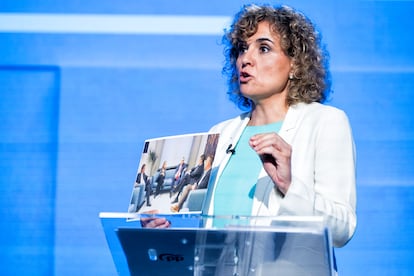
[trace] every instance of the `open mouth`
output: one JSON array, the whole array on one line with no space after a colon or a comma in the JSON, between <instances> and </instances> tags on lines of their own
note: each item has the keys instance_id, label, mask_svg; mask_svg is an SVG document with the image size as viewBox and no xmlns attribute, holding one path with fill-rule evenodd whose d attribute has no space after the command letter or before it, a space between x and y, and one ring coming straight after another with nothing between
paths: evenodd
<instances>
[{"instance_id":1,"label":"open mouth","mask_svg":"<svg viewBox=\"0 0 414 276\"><path fill-rule=\"evenodd\" d=\"M239 79L241 83L247 82L251 77L251 75L246 72L241 72L239 76Z\"/></svg>"}]
</instances>

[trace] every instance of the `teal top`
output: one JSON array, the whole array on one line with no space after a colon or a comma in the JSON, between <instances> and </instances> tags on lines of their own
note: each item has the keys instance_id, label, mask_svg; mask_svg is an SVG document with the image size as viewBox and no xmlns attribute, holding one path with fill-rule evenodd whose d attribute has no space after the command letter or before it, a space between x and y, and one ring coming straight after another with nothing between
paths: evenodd
<instances>
[{"instance_id":1,"label":"teal top","mask_svg":"<svg viewBox=\"0 0 414 276\"><path fill-rule=\"evenodd\" d=\"M256 185L258 177L262 168L262 163L257 153L250 147L249 142L250 137L256 134L270 132L279 132L283 122L278 122L270 124L258 126L247 126L244 130L235 148L235 153L231 156L216 185L214 197L214 215L225 216L250 216L251 214Z\"/></svg>"}]
</instances>

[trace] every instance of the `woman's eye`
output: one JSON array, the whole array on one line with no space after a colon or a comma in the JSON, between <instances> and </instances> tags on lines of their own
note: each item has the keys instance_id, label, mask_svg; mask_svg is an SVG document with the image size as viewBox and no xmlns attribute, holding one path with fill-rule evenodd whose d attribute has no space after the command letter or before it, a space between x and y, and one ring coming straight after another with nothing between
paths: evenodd
<instances>
[{"instance_id":1,"label":"woman's eye","mask_svg":"<svg viewBox=\"0 0 414 276\"><path fill-rule=\"evenodd\" d=\"M245 53L247 50L247 46L240 46L239 49L239 53Z\"/></svg>"},{"instance_id":2,"label":"woman's eye","mask_svg":"<svg viewBox=\"0 0 414 276\"><path fill-rule=\"evenodd\" d=\"M270 50L268 46L261 46L260 48L260 52L266 53L270 51L268 50Z\"/></svg>"}]
</instances>

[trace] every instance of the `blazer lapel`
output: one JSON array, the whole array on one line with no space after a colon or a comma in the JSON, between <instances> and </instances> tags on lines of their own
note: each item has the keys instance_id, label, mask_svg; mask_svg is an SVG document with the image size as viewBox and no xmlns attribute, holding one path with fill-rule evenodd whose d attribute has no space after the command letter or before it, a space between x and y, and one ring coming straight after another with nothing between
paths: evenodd
<instances>
[{"instance_id":1,"label":"blazer lapel","mask_svg":"<svg viewBox=\"0 0 414 276\"><path fill-rule=\"evenodd\" d=\"M303 105L304 104L300 103L289 107L288 111L285 118L282 126L279 132L279 134L287 143L291 144L292 141L295 133L296 133L295 129L297 128L297 124L303 109Z\"/></svg>"}]
</instances>

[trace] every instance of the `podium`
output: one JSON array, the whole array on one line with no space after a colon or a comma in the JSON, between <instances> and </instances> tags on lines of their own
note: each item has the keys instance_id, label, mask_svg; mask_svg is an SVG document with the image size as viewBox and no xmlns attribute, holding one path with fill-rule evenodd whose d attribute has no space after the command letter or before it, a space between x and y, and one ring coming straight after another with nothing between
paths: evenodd
<instances>
[{"instance_id":1,"label":"podium","mask_svg":"<svg viewBox=\"0 0 414 276\"><path fill-rule=\"evenodd\" d=\"M142 215L127 213L100 213L100 217L110 251L115 265L119 275L137 275L141 276L152 275L221 275L249 276L264 275L334 275L332 251L330 234L324 223L322 217L210 217L197 214L175 215L159 215L170 220L172 227L167 229L160 229L142 228L141 219L151 217L156 217L156 215Z\"/></svg>"}]
</instances>

